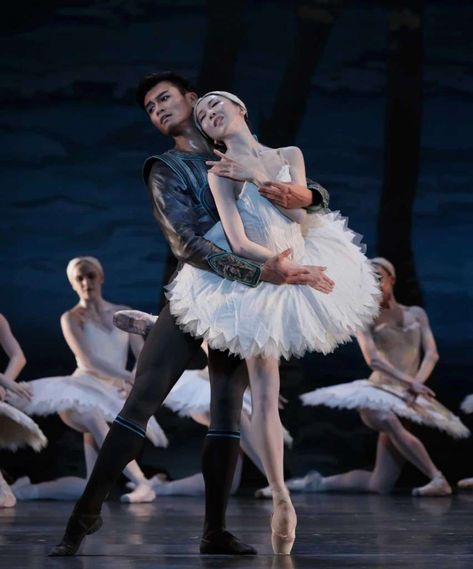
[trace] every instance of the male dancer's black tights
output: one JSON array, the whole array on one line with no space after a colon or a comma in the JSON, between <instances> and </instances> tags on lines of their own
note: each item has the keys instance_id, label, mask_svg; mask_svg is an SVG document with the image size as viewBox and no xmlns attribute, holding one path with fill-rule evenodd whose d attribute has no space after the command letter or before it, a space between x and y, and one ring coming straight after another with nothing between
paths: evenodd
<instances>
[{"instance_id":1,"label":"male dancer's black tights","mask_svg":"<svg viewBox=\"0 0 473 569\"><path fill-rule=\"evenodd\" d=\"M142 448L146 426L151 415L155 413L186 368L190 360L200 348L201 341L180 330L167 305L162 311L157 322L150 332L139 357L134 385L122 410L112 425L99 453L94 468L84 491L75 508L76 513L95 514L100 512L102 504L114 483L126 465L137 457ZM203 447L202 470L206 487L206 504L204 534L225 528L225 512L239 450L239 425L243 393L247 384L246 366L244 362L223 352L211 350L209 354L209 368L211 387L211 424Z\"/></svg>"}]
</instances>

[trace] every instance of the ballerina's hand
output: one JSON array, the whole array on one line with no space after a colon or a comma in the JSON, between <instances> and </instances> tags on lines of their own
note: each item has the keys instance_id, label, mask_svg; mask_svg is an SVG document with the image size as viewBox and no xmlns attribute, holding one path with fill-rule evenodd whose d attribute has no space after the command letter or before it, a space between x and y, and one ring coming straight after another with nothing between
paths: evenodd
<instances>
[{"instance_id":1,"label":"ballerina's hand","mask_svg":"<svg viewBox=\"0 0 473 569\"><path fill-rule=\"evenodd\" d=\"M4 401L6 397L7 391L6 393L6 389L0 386L0 401Z\"/></svg>"},{"instance_id":2,"label":"ballerina's hand","mask_svg":"<svg viewBox=\"0 0 473 569\"><path fill-rule=\"evenodd\" d=\"M265 176L261 168L261 164L257 158L245 158L245 163L243 164L231 158L225 154L217 150L213 150L215 154L220 157L220 161L206 161L206 165L210 166L209 172L215 175L231 179L242 182L248 181L260 185Z\"/></svg>"},{"instance_id":3,"label":"ballerina's hand","mask_svg":"<svg viewBox=\"0 0 473 569\"><path fill-rule=\"evenodd\" d=\"M419 381L416 380L411 383L412 384L408 387L406 395L407 395L406 400L409 404L413 404L418 396L421 395L428 398L435 398L435 392Z\"/></svg>"},{"instance_id":4,"label":"ballerina's hand","mask_svg":"<svg viewBox=\"0 0 473 569\"><path fill-rule=\"evenodd\" d=\"M266 181L259 187L260 194L275 204L286 209L292 209L305 208L312 205L313 195L311 191L305 186L290 182Z\"/></svg>"},{"instance_id":5,"label":"ballerina's hand","mask_svg":"<svg viewBox=\"0 0 473 569\"><path fill-rule=\"evenodd\" d=\"M10 392L24 399L31 400L33 395L32 388L27 384L23 382L19 383L8 379L2 374L0 374L0 385Z\"/></svg>"}]
</instances>

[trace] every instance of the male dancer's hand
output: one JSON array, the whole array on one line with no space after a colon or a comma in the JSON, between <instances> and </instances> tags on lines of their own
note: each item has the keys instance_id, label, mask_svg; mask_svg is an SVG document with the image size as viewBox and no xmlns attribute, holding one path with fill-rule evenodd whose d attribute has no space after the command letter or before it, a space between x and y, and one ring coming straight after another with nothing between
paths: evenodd
<instances>
[{"instance_id":1,"label":"male dancer's hand","mask_svg":"<svg viewBox=\"0 0 473 569\"><path fill-rule=\"evenodd\" d=\"M259 187L260 194L276 205L288 209L306 208L312 206L313 196L311 191L305 186L290 182L266 181Z\"/></svg>"},{"instance_id":2,"label":"male dancer's hand","mask_svg":"<svg viewBox=\"0 0 473 569\"><path fill-rule=\"evenodd\" d=\"M290 248L267 260L263 266L261 279L266 282L270 282L277 285L286 284L303 284L311 286L317 290L327 294L332 291L335 283L328 277L324 274L326 267L298 265L292 262L288 258L292 252Z\"/></svg>"}]
</instances>

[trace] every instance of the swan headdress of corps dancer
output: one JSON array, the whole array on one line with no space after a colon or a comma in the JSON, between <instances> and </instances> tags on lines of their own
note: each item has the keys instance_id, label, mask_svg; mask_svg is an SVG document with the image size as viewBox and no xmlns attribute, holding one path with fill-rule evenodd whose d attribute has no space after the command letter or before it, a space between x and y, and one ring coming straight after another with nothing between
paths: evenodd
<instances>
[{"instance_id":1,"label":"swan headdress of corps dancer","mask_svg":"<svg viewBox=\"0 0 473 569\"><path fill-rule=\"evenodd\" d=\"M377 265L382 267L394 278L396 278L396 271L394 265L384 257L376 257L371 259L370 260L371 264L373 265Z\"/></svg>"}]
</instances>

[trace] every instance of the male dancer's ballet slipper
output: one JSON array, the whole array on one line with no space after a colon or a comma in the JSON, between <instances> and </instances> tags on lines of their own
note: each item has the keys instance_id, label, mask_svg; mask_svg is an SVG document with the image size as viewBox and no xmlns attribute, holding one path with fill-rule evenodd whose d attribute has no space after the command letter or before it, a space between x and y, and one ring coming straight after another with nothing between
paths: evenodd
<instances>
[{"instance_id":1,"label":"male dancer's ballet slipper","mask_svg":"<svg viewBox=\"0 0 473 569\"><path fill-rule=\"evenodd\" d=\"M297 518L295 511L289 496L289 492L274 495L274 511L271 520L271 539L273 551L276 555L288 555L291 553L296 534Z\"/></svg>"},{"instance_id":2,"label":"male dancer's ballet slipper","mask_svg":"<svg viewBox=\"0 0 473 569\"><path fill-rule=\"evenodd\" d=\"M121 310L114 313L113 318L113 322L114 326L128 333L140 335L146 337L157 320L158 317L138 310Z\"/></svg>"},{"instance_id":3,"label":"male dancer's ballet slipper","mask_svg":"<svg viewBox=\"0 0 473 569\"><path fill-rule=\"evenodd\" d=\"M256 555L257 551L251 546L242 542L236 537L226 530L216 530L216 531L206 533L200 542L200 553L203 554L230 555Z\"/></svg>"},{"instance_id":4,"label":"male dancer's ballet slipper","mask_svg":"<svg viewBox=\"0 0 473 569\"><path fill-rule=\"evenodd\" d=\"M460 480L457 484L458 488L470 490L473 490L473 478L467 478Z\"/></svg>"},{"instance_id":5,"label":"male dancer's ballet slipper","mask_svg":"<svg viewBox=\"0 0 473 569\"><path fill-rule=\"evenodd\" d=\"M431 497L452 495L452 490L449 484L441 472L439 472L429 483L421 487L414 488L412 491L412 496L429 496Z\"/></svg>"},{"instance_id":6,"label":"male dancer's ballet slipper","mask_svg":"<svg viewBox=\"0 0 473 569\"><path fill-rule=\"evenodd\" d=\"M73 513L69 519L64 536L60 543L51 549L48 556L52 557L57 556L71 556L75 555L81 543L86 536L94 533L100 529L103 523L100 514L79 514Z\"/></svg>"}]
</instances>

